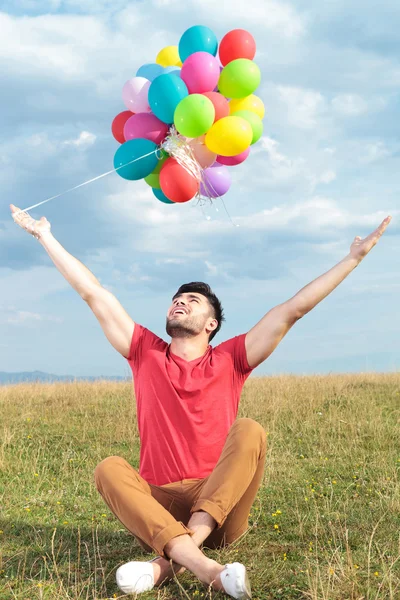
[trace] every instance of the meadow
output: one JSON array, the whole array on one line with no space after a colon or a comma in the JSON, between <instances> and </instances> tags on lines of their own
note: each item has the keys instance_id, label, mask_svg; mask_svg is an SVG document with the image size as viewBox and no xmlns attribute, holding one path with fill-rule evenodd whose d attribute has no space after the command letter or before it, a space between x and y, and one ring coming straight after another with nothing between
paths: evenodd
<instances>
[{"instance_id":1,"label":"meadow","mask_svg":"<svg viewBox=\"0 0 400 600\"><path fill-rule=\"evenodd\" d=\"M255 600L301 599L316 600L400 599L400 374L373 374L250 378L244 388L238 416L252 417L264 426L269 441L264 479L250 516L250 529L236 543L222 550L205 550L206 554L222 563L241 561L248 567ZM129 560L146 560L150 558L108 510L94 486L93 473L96 464L109 455L121 455L137 468L139 457L139 444L132 384L99 382L95 383L34 384L0 387L0 599L61 600L123 598L115 583L115 568ZM187 571L176 580L140 596L144 600L228 598L205 588Z\"/></svg>"}]
</instances>

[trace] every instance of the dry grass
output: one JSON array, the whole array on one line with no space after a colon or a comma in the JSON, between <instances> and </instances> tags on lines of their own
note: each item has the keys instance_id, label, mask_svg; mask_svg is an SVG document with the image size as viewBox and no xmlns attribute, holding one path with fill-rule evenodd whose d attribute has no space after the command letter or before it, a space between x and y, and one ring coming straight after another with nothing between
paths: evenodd
<instances>
[{"instance_id":1,"label":"dry grass","mask_svg":"<svg viewBox=\"0 0 400 600\"><path fill-rule=\"evenodd\" d=\"M222 563L240 559L249 568L255 599L374 600L400 599L400 374L365 374L304 377L290 376L250 379L245 386L239 414L258 420L268 432L269 446L265 477L251 514L251 528L240 541L222 551L207 551L208 555ZM116 568L126 560L148 558L104 505L93 484L93 468L104 457L117 453L138 466L139 447L135 408L130 384L102 382L94 384L19 385L0 388L1 421L0 426L0 599L94 599L120 597L114 578ZM178 580L142 596L143 600L211 597L189 572Z\"/></svg>"}]
</instances>

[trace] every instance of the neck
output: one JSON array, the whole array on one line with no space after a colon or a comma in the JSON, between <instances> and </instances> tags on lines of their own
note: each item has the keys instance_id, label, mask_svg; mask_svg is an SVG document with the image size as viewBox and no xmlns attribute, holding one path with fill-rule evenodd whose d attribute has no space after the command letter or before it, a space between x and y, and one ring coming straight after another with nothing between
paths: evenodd
<instances>
[{"instance_id":1,"label":"neck","mask_svg":"<svg viewBox=\"0 0 400 600\"><path fill-rule=\"evenodd\" d=\"M193 337L175 337L171 339L170 349L172 353L188 361L194 360L204 355L209 345L208 336L197 336Z\"/></svg>"}]
</instances>

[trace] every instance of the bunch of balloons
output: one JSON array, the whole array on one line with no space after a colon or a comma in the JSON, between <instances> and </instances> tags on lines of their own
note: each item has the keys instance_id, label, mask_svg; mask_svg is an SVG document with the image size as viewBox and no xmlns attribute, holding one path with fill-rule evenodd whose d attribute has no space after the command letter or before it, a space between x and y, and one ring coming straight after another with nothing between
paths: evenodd
<instances>
[{"instance_id":1,"label":"bunch of balloons","mask_svg":"<svg viewBox=\"0 0 400 600\"><path fill-rule=\"evenodd\" d=\"M256 51L256 44L251 34L243 29L235 29L225 35L218 46L217 36L206 26L192 26L182 35L178 46L168 46L160 51L155 62L142 65L134 77L124 84L122 95L126 110L117 115L112 124L112 133L121 146L117 149L114 159L114 167L122 178L133 180L144 178L158 200L169 204L186 202L200 196L215 198L224 195L232 185L229 167L241 164L249 155L251 146L259 140L263 131L264 104L255 93L261 81L260 69L253 61Z\"/></svg>"}]
</instances>

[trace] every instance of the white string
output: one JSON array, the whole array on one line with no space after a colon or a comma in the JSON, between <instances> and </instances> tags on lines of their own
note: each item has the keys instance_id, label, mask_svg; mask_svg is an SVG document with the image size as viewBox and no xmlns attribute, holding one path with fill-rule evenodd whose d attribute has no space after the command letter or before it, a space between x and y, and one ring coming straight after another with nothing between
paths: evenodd
<instances>
[{"instance_id":1,"label":"white string","mask_svg":"<svg viewBox=\"0 0 400 600\"><path fill-rule=\"evenodd\" d=\"M56 195L36 204L29 207L25 209L17 211L14 215L15 216L22 212L26 212L62 196L68 193L86 185L117 171L122 168L151 155L157 153L159 149L157 149L147 154L133 160L127 163L91 179L87 181Z\"/></svg>"}]
</instances>

